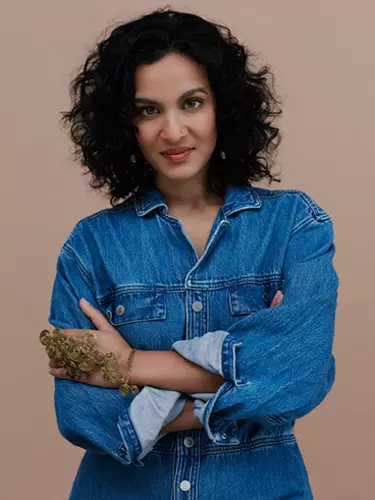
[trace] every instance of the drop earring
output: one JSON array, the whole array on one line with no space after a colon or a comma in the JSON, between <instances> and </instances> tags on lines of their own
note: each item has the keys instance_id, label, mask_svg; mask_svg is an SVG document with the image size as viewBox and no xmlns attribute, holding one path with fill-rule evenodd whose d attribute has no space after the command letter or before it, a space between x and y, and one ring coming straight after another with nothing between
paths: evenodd
<instances>
[{"instance_id":1,"label":"drop earring","mask_svg":"<svg viewBox=\"0 0 375 500\"><path fill-rule=\"evenodd\" d=\"M221 149L220 154L221 157L224 161L226 158L226 153L222 150Z\"/></svg>"},{"instance_id":2,"label":"drop earring","mask_svg":"<svg viewBox=\"0 0 375 500\"><path fill-rule=\"evenodd\" d=\"M130 157L130 162L134 165L135 165L137 161L135 153L134 155L133 153Z\"/></svg>"}]
</instances>

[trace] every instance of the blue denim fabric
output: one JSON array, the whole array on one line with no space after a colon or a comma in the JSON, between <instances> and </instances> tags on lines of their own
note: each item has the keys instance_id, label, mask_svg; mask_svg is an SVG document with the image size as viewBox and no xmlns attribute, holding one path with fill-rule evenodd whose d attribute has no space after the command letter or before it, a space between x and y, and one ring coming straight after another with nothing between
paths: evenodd
<instances>
[{"instance_id":1,"label":"blue denim fabric","mask_svg":"<svg viewBox=\"0 0 375 500\"><path fill-rule=\"evenodd\" d=\"M335 365L332 348L338 279L332 264L334 249L332 224L329 216L305 193L230 186L212 229L203 255L199 258L180 221L169 215L165 202L156 188L144 192L114 208L103 210L78 222L64 244L58 259L49 318L50 324L62 328L95 328L79 308L79 298L84 297L102 312L130 344L137 349L160 350L174 349L186 358L213 372L221 373L226 381L215 394L193 394L196 415L204 425L203 429L161 435L159 430L183 409L187 395L146 387L137 395L122 396L116 389L105 389L67 380L55 379L55 408L59 430L68 441L86 450L72 488L70 499L164 499L195 498L200 500L238 498L266 499L287 498L312 498L307 472L294 433L295 420L311 411L325 398L334 381ZM269 309L269 305L278 288L285 292L281 307Z\"/></svg>"}]
</instances>

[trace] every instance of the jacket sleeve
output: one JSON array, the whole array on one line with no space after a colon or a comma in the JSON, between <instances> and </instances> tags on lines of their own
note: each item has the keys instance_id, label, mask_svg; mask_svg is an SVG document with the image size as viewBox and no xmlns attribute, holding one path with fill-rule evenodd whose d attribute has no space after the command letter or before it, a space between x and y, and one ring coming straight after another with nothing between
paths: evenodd
<instances>
[{"instance_id":1,"label":"jacket sleeve","mask_svg":"<svg viewBox=\"0 0 375 500\"><path fill-rule=\"evenodd\" d=\"M124 465L143 465L141 460L165 434L160 434L161 428L175 418L184 407L186 399L178 392L153 389L153 399L142 397L143 405L134 405L131 409L131 403L136 401L137 396L129 395L124 397L118 390L98 387L75 381L55 378L54 393L55 410L58 428L62 436L72 444L99 454L108 454ZM55 327L70 329L97 329L81 310L79 303L80 298L85 297L93 306L98 308L93 292L93 286L90 275L72 248L66 243L63 247L57 262L57 273L54 281L48 321ZM157 401L157 406L151 403Z\"/></svg>"},{"instance_id":2,"label":"jacket sleeve","mask_svg":"<svg viewBox=\"0 0 375 500\"><path fill-rule=\"evenodd\" d=\"M172 347L187 359L205 368L219 373L227 380L207 402L197 401L196 412L211 439L221 441L220 433L224 425L242 419L249 419L264 425L277 425L292 421L307 414L323 401L333 384L335 376L335 360L332 352L338 279L331 261L335 252L332 223L329 217L316 217L310 216L298 224L291 233L283 267L283 302L279 307L263 309L236 322L226 331L209 332L199 338L175 342Z\"/></svg>"}]
</instances>

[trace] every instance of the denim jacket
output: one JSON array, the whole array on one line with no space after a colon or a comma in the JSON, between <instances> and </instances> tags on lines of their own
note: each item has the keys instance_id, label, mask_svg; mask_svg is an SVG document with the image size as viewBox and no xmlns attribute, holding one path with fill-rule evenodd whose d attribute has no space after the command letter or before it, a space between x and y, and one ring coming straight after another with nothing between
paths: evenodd
<instances>
[{"instance_id":1,"label":"denim jacket","mask_svg":"<svg viewBox=\"0 0 375 500\"><path fill-rule=\"evenodd\" d=\"M147 386L137 395L122 396L118 391L55 378L55 408L59 431L69 442L86 450L72 488L70 499L171 499L195 498L200 500L238 498L264 499L289 498L312 498L307 472L294 433L295 420L310 412L321 403L331 388L335 378L335 360L332 353L338 281L332 262L335 251L331 218L307 194L297 191L228 186L222 206L213 225L204 253L199 258L180 221L168 214L168 207L156 188L143 191L114 208L105 209L78 222L60 250L52 295L49 322L59 328L95 328L79 307L79 299L83 297L102 312L133 348L151 350L173 350L209 371L223 375L225 381L215 394L183 394ZM194 412L205 428L167 434L159 431L182 411L188 396L194 399ZM280 307L270 308L271 300L280 288L285 295Z\"/></svg>"}]
</instances>

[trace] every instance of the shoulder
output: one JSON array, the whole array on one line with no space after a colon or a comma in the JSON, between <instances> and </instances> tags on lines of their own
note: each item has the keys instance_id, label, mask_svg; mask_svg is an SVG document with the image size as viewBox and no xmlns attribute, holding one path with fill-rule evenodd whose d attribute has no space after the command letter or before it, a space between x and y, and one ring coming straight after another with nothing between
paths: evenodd
<instances>
[{"instance_id":1,"label":"shoulder","mask_svg":"<svg viewBox=\"0 0 375 500\"><path fill-rule=\"evenodd\" d=\"M295 189L284 189L274 190L256 187L252 187L261 202L262 207L271 209L272 210L281 210L287 213L297 221L301 221L306 219L310 219L322 222L330 219L330 215L308 194L303 191Z\"/></svg>"},{"instance_id":2,"label":"shoulder","mask_svg":"<svg viewBox=\"0 0 375 500\"><path fill-rule=\"evenodd\" d=\"M89 246L102 244L111 237L118 226L130 221L134 213L133 201L129 200L110 208L106 208L89 215L77 221L64 243L62 247L62 251L67 250L75 250L80 251Z\"/></svg>"}]
</instances>

